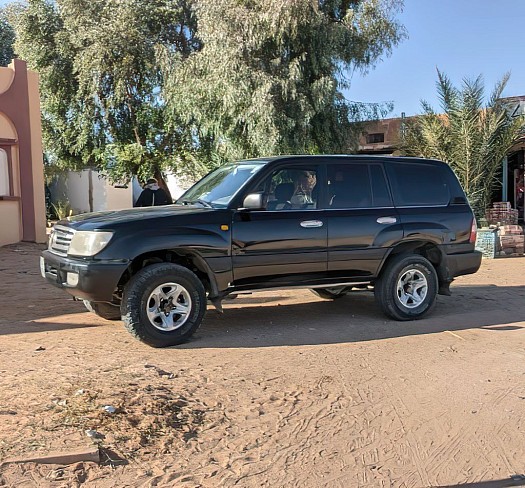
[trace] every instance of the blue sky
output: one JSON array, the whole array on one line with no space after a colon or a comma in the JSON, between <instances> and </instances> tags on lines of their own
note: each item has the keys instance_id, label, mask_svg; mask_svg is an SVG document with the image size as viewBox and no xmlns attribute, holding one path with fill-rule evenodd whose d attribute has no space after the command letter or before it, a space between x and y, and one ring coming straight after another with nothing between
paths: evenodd
<instances>
[{"instance_id":1,"label":"blue sky","mask_svg":"<svg viewBox=\"0 0 525 488\"><path fill-rule=\"evenodd\" d=\"M383 58L365 77L356 71L351 76L351 88L343 93L350 100L370 102L393 101L394 107L391 117L401 116L401 112L411 115L421 112L420 99L427 100L437 111L439 107L436 95L436 67L448 75L457 87L464 78L476 78L480 73L484 76L486 91L490 93L494 85L508 71L512 72L504 96L525 95L525 59L523 47L525 43L525 0L405 0L405 8L398 18L407 30L409 37L393 50L392 56ZM5 5L8 1L0 0L0 5Z\"/></svg>"},{"instance_id":2,"label":"blue sky","mask_svg":"<svg viewBox=\"0 0 525 488\"><path fill-rule=\"evenodd\" d=\"M394 101L394 111L388 116L412 115L421 112L419 99L427 100L437 110L439 106L436 96L436 66L447 75L457 87L464 78L476 78L480 73L484 76L486 92L490 93L495 84L507 71L511 71L511 77L503 96L525 95L525 0L405 0L404 11L397 17L407 30L409 37L393 50L392 55L382 61L365 77L354 71L351 77L351 88L344 93L349 100L368 102Z\"/></svg>"}]
</instances>

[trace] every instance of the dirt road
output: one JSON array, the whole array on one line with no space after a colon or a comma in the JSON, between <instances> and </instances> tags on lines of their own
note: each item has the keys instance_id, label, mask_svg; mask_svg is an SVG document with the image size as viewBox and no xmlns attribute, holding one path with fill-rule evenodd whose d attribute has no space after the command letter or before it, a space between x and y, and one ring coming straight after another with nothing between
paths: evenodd
<instances>
[{"instance_id":1,"label":"dirt road","mask_svg":"<svg viewBox=\"0 0 525 488\"><path fill-rule=\"evenodd\" d=\"M38 272L38 246L25 244L0 248L0 486L48 486L315 487L439 487L481 482L484 488L525 484L510 477L525 473L525 257L485 261L479 274L456 280L452 297L439 297L437 306L429 319L408 323L389 321L379 311L370 292L351 295L335 302L323 301L307 291L268 292L245 296L227 303L222 316L210 308L203 326L189 344L170 349L156 350L135 341L118 322L107 322L85 311L83 305L45 283ZM93 446L95 440L100 445L102 463L80 462L68 465L5 462L14 458L29 459L54 451L68 452ZM116 408L114 414L103 410L105 406Z\"/></svg>"}]
</instances>

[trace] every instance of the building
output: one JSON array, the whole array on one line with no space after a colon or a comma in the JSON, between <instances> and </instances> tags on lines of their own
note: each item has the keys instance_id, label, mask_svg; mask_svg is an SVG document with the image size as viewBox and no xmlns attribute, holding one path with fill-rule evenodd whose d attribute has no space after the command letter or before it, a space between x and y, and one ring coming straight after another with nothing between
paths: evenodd
<instances>
[{"instance_id":1,"label":"building","mask_svg":"<svg viewBox=\"0 0 525 488\"><path fill-rule=\"evenodd\" d=\"M24 61L15 59L8 67L0 67L0 246L21 241L46 242L46 225L40 109L37 74L28 70Z\"/></svg>"}]
</instances>

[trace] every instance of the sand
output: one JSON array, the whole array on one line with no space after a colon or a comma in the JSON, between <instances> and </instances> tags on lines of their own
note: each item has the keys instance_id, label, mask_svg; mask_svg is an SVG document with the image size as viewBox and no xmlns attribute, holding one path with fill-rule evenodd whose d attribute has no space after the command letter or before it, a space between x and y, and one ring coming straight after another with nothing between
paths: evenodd
<instances>
[{"instance_id":1,"label":"sand","mask_svg":"<svg viewBox=\"0 0 525 488\"><path fill-rule=\"evenodd\" d=\"M225 313L220 316L210 305L204 323L189 344L167 349L153 349L135 340L119 323L98 318L62 291L49 286L39 275L39 245L19 244L0 249L0 486L31 487L119 486L242 487L439 487L475 483L483 487L525 485L519 478L525 471L525 257L485 260L478 274L460 278L452 284L452 297L441 297L429 318L404 324L384 318L369 292L356 293L330 303L305 290L277 291L246 295L225 303ZM40 463L49 455L81 454L52 464ZM96 452L98 446L101 462L82 461L82 453Z\"/></svg>"}]
</instances>

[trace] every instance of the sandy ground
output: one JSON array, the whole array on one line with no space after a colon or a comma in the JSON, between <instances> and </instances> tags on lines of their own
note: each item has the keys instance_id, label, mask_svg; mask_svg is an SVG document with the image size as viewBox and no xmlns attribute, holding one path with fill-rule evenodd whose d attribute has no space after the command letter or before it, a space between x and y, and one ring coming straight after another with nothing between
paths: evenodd
<instances>
[{"instance_id":1,"label":"sandy ground","mask_svg":"<svg viewBox=\"0 0 525 488\"><path fill-rule=\"evenodd\" d=\"M135 341L119 323L99 319L59 290L47 285L39 275L38 245L23 244L0 248L0 486L82 486L110 487L143 486L220 487L439 487L447 486L490 487L525 485L518 475L525 473L525 257L487 260L478 274L456 280L452 297L442 297L429 319L408 323L389 321L378 311L371 293L353 294L335 302L323 301L307 291L277 291L244 296L226 304L223 316L210 307L204 323L190 344L160 351ZM101 463L43 464L24 461L56 451L64 453L92 447L96 441L100 447ZM85 430L97 431L98 441L87 436ZM116 408L114 413L105 412L104 405Z\"/></svg>"}]
</instances>

